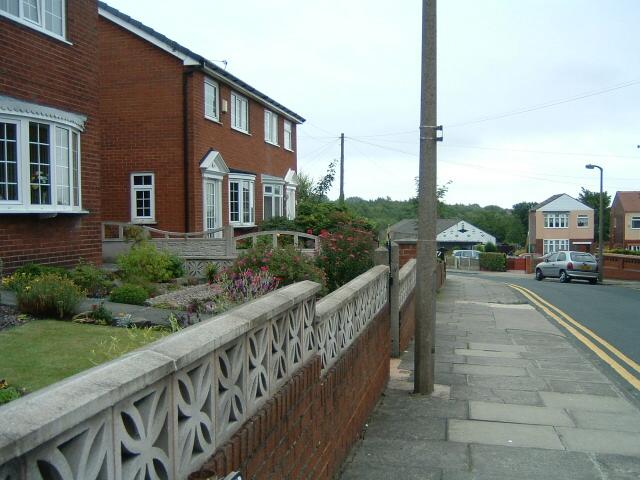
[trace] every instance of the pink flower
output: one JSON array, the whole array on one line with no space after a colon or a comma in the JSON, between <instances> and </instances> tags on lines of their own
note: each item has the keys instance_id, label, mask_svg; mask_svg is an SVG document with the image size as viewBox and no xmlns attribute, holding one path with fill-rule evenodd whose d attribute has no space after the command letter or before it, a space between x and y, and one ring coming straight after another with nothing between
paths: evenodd
<instances>
[{"instance_id":1,"label":"pink flower","mask_svg":"<svg viewBox=\"0 0 640 480\"><path fill-rule=\"evenodd\" d=\"M267 266L263 266L259 268L261 269L260 270L264 272L268 271L268 267Z\"/></svg>"},{"instance_id":2,"label":"pink flower","mask_svg":"<svg viewBox=\"0 0 640 480\"><path fill-rule=\"evenodd\" d=\"M311 235L312 233L313 235L313 230L309 228L310 229L307 229L306 233Z\"/></svg>"}]
</instances>

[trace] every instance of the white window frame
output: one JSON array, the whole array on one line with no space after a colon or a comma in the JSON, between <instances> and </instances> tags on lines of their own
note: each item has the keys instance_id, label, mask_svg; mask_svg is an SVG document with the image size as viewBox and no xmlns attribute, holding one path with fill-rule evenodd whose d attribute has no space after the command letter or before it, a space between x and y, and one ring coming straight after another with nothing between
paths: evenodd
<instances>
[{"instance_id":1,"label":"white window frame","mask_svg":"<svg viewBox=\"0 0 640 480\"><path fill-rule=\"evenodd\" d=\"M554 252L563 251L569 250L569 239L543 239L543 254L546 254Z\"/></svg>"},{"instance_id":2,"label":"white window frame","mask_svg":"<svg viewBox=\"0 0 640 480\"><path fill-rule=\"evenodd\" d=\"M203 177L202 196L203 202L203 228L204 232L222 227L222 179L220 176L205 174ZM209 227L209 197L207 189L210 184L213 189L213 226ZM222 238L222 232L218 232L208 236L214 238Z\"/></svg>"},{"instance_id":3,"label":"white window frame","mask_svg":"<svg viewBox=\"0 0 640 480\"><path fill-rule=\"evenodd\" d=\"M247 98L232 91L230 96L231 110L231 128L243 133L249 134L249 102Z\"/></svg>"},{"instance_id":4,"label":"white window frame","mask_svg":"<svg viewBox=\"0 0 640 480\"><path fill-rule=\"evenodd\" d=\"M561 228L568 228L569 224L569 214L565 212L550 212L548 213L544 213L544 228L556 229Z\"/></svg>"},{"instance_id":5,"label":"white window frame","mask_svg":"<svg viewBox=\"0 0 640 480\"><path fill-rule=\"evenodd\" d=\"M293 129L292 122L288 121L289 120L284 120L283 125L283 146L285 150L293 151L292 142L293 139L292 134Z\"/></svg>"},{"instance_id":6,"label":"white window frame","mask_svg":"<svg viewBox=\"0 0 640 480\"><path fill-rule=\"evenodd\" d=\"M274 183L270 182L268 183L263 183L263 220L265 220L276 217L283 217L284 188L284 182L280 183ZM267 202L270 202L272 215L269 217L266 216L266 210L265 206ZM276 208L277 199L279 199L279 208ZM275 192L279 191L279 193Z\"/></svg>"},{"instance_id":7,"label":"white window frame","mask_svg":"<svg viewBox=\"0 0 640 480\"><path fill-rule=\"evenodd\" d=\"M206 77L204 81L204 116L208 119L219 123L219 88L218 83L211 79ZM212 94L214 98L210 98Z\"/></svg>"},{"instance_id":8,"label":"white window frame","mask_svg":"<svg viewBox=\"0 0 640 480\"><path fill-rule=\"evenodd\" d=\"M265 138L265 142L273 145L278 146L278 115L273 112L269 110L265 109L264 114Z\"/></svg>"},{"instance_id":9,"label":"white window frame","mask_svg":"<svg viewBox=\"0 0 640 480\"><path fill-rule=\"evenodd\" d=\"M577 215L577 217L576 224L577 228L589 228L589 216L580 214L581 215ZM585 224L584 225L580 225L580 221L582 218L585 222Z\"/></svg>"},{"instance_id":10,"label":"white window frame","mask_svg":"<svg viewBox=\"0 0 640 480\"><path fill-rule=\"evenodd\" d=\"M0 123L15 125L16 131L15 143L17 163L17 173L15 179L17 183L17 199L0 199L0 213L33 213L46 214L69 213L82 213L81 182L81 135L80 130L64 123L45 120L39 116L7 115L2 114L0 118ZM48 175L37 176L37 183L31 174L34 163L30 157L30 127L31 123L46 127L48 131L48 143L39 144L47 152L48 160ZM32 203L32 190L39 189L48 185L47 203ZM60 141L59 132L64 132L64 136L68 141L64 144ZM9 168L5 165L0 168L7 168L6 174ZM68 202L62 201L68 197Z\"/></svg>"},{"instance_id":11,"label":"white window frame","mask_svg":"<svg viewBox=\"0 0 640 480\"><path fill-rule=\"evenodd\" d=\"M46 26L46 14L45 10L46 0L30 0L35 4L37 11L37 20L32 20L26 15L24 5L24 0L18 0L18 14L16 15L11 13L7 10L0 10L0 15L45 34L64 41L67 43L66 38L66 0L59 0L61 4L61 32L59 33ZM12 0L6 0L7 4Z\"/></svg>"},{"instance_id":12,"label":"white window frame","mask_svg":"<svg viewBox=\"0 0 640 480\"><path fill-rule=\"evenodd\" d=\"M630 228L635 230L636 229L640 229L640 216L632 216L631 219ZM638 226L634 226L634 223L637 222L636 225Z\"/></svg>"},{"instance_id":13,"label":"white window frame","mask_svg":"<svg viewBox=\"0 0 640 480\"><path fill-rule=\"evenodd\" d=\"M238 227L249 227L255 225L255 175L245 174L229 174L228 187L229 223ZM237 212L232 209L232 188L233 184L237 184L238 196L238 207ZM248 206L245 204L244 197L245 191L248 195ZM237 213L237 217L233 215Z\"/></svg>"},{"instance_id":14,"label":"white window frame","mask_svg":"<svg viewBox=\"0 0 640 480\"><path fill-rule=\"evenodd\" d=\"M629 245L625 248L628 250L632 251L636 251L640 252L640 245L636 245L638 244L634 245Z\"/></svg>"},{"instance_id":15,"label":"white window frame","mask_svg":"<svg viewBox=\"0 0 640 480\"><path fill-rule=\"evenodd\" d=\"M296 216L296 187L287 184L286 189L286 196L285 200L286 204L286 217L290 220L294 220Z\"/></svg>"},{"instance_id":16,"label":"white window frame","mask_svg":"<svg viewBox=\"0 0 640 480\"><path fill-rule=\"evenodd\" d=\"M130 175L130 182L131 196L130 200L131 206L131 222L137 224L156 224L155 195L155 186L156 188L155 175L153 172L132 172ZM150 192L150 216L137 216L137 192L146 192ZM134 179L137 177L143 177L146 176L151 176L151 185L135 185Z\"/></svg>"}]
</instances>

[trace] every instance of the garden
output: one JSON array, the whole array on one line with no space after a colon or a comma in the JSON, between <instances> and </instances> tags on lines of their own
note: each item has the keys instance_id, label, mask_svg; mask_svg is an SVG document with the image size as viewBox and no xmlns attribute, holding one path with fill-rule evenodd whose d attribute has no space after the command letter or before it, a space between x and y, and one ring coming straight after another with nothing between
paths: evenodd
<instances>
[{"instance_id":1,"label":"garden","mask_svg":"<svg viewBox=\"0 0 640 480\"><path fill-rule=\"evenodd\" d=\"M9 401L91 367L107 361L284 286L309 279L322 285L320 296L325 295L369 269L373 264L374 235L367 223L336 206L319 217L319 222L307 221L305 226L296 225L296 230L319 234L322 247L317 257L306 256L291 245L284 244L276 246L263 242L242 251L236 260L224 269L213 263L207 266L205 279L185 278L182 260L168 252L157 249L153 243L138 238L129 251L117 257L117 270L109 272L89 263L82 263L71 269L34 264L21 266L10 275L2 277L2 288L15 296L15 306L0 305L0 342L2 349L0 360L0 404ZM131 315L124 312L123 304L147 305L166 310L167 321L162 324L135 322ZM289 221L276 218L275 223ZM265 229L278 228L266 224Z\"/></svg>"}]
</instances>

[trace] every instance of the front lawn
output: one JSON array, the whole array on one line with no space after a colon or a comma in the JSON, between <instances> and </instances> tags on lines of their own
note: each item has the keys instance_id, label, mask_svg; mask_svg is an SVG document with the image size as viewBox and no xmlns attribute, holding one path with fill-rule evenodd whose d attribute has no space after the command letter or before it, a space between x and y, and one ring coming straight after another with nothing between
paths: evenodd
<instances>
[{"instance_id":1,"label":"front lawn","mask_svg":"<svg viewBox=\"0 0 640 480\"><path fill-rule=\"evenodd\" d=\"M51 320L34 320L23 325L5 330L0 332L0 379L5 379L11 385L31 392L121 355L160 338L169 332L146 329L131 329L81 324Z\"/></svg>"}]
</instances>

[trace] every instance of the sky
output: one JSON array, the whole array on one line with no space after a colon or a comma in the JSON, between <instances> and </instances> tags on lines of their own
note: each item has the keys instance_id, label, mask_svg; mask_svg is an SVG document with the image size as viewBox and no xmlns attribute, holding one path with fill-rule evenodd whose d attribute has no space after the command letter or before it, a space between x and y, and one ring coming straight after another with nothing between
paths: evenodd
<instances>
[{"instance_id":1,"label":"sky","mask_svg":"<svg viewBox=\"0 0 640 480\"><path fill-rule=\"evenodd\" d=\"M604 189L613 195L617 190L640 190L640 28L640 1L632 0L441 0L438 5L438 123L444 125L444 141L438 144L438 185L449 184L445 202L509 207L521 201L539 202L556 193L566 193L577 198L581 188L599 191L599 171L585 169L585 164L594 163L604 168ZM330 161L340 159L340 133L345 135L345 195L373 199L383 196L402 201L416 195L419 156L421 0L185 0L178 5L169 0L111 0L107 3L211 60L226 60L228 71L307 119L298 129L298 171L317 179L325 175ZM328 196L338 197L338 179Z\"/></svg>"}]
</instances>

